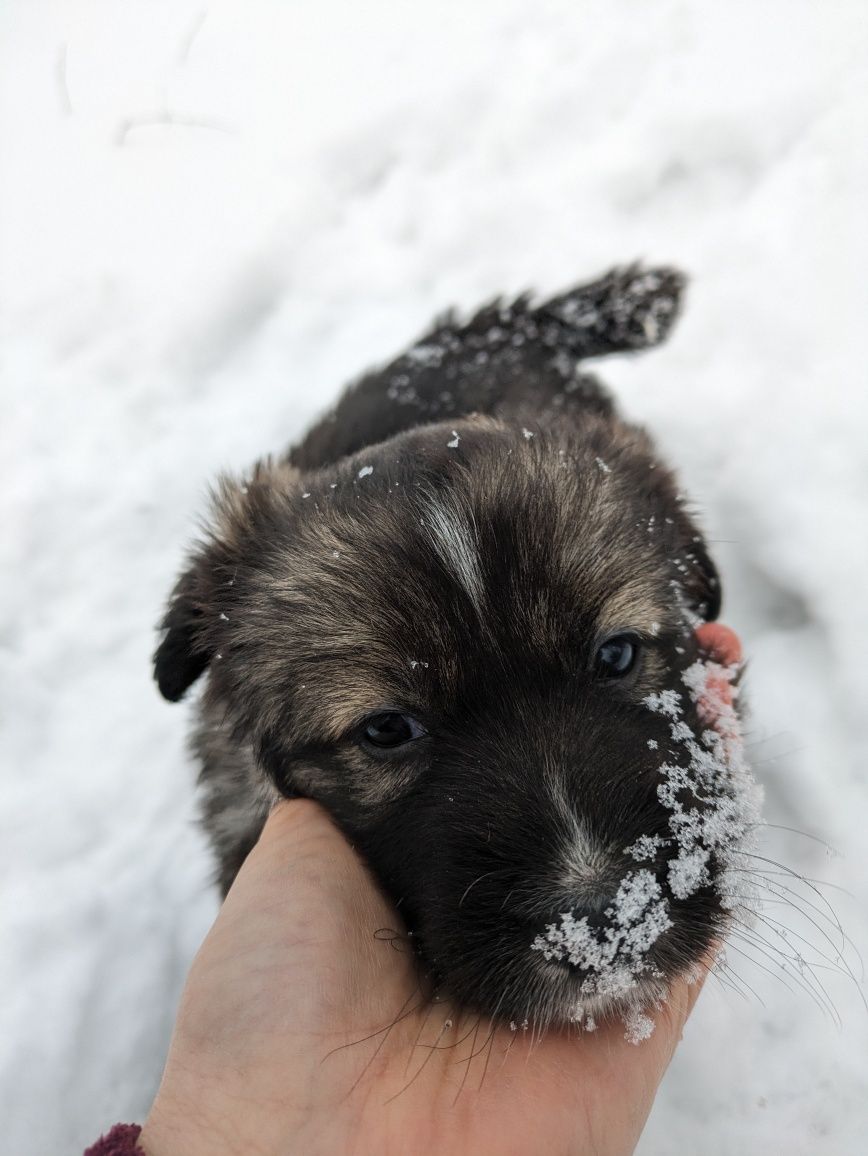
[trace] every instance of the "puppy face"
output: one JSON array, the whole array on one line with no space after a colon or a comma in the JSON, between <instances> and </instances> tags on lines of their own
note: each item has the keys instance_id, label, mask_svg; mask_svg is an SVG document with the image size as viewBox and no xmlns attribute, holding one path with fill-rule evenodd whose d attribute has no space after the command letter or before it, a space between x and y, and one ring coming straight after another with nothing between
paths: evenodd
<instances>
[{"instance_id":1,"label":"puppy face","mask_svg":"<svg viewBox=\"0 0 868 1156\"><path fill-rule=\"evenodd\" d=\"M641 431L590 414L582 430L523 429L482 417L411 431L313 475L263 464L243 486L225 482L217 502L215 528L177 588L156 666L162 690L175 699L207 667L206 709L224 716L280 792L319 799L363 851L404 917L432 980L467 1007L515 1021L560 1022L645 1001L703 955L725 922L727 854L750 823L732 756L693 692L704 665L693 627L718 612L717 578L697 531L680 505L672 478Z\"/></svg>"}]
</instances>

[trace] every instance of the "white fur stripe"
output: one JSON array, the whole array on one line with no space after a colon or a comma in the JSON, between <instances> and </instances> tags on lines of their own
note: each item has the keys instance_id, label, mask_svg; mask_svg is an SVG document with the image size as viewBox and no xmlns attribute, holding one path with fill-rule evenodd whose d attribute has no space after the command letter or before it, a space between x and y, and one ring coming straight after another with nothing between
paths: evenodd
<instances>
[{"instance_id":1,"label":"white fur stripe","mask_svg":"<svg viewBox=\"0 0 868 1156\"><path fill-rule=\"evenodd\" d=\"M424 522L429 531L432 542L443 563L455 577L479 613L483 611L484 593L484 584L480 565L475 526L471 518L466 520L459 510L450 504L433 498L426 503Z\"/></svg>"}]
</instances>

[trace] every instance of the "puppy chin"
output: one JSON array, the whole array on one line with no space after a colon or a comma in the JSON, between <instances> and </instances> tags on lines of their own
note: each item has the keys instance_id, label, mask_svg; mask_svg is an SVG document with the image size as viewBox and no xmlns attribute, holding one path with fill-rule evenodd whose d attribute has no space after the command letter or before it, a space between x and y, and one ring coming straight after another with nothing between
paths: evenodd
<instances>
[{"instance_id":1,"label":"puppy chin","mask_svg":"<svg viewBox=\"0 0 868 1156\"><path fill-rule=\"evenodd\" d=\"M561 967L541 961L535 965L539 972L540 996L529 1022L538 1028L554 1028L577 1027L584 1031L593 1031L602 1025L613 1024L621 1026L627 1039L637 1043L654 1029L650 1015L667 1003L672 983L684 978L693 983L699 976L699 968L692 967L669 978L659 975L649 974L633 978L620 989L586 991L588 979Z\"/></svg>"}]
</instances>

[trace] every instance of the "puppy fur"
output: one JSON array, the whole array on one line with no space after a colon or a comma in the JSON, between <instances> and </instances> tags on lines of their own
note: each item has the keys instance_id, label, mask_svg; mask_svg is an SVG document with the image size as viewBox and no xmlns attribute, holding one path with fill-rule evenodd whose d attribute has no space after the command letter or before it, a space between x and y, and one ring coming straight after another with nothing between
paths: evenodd
<instances>
[{"instance_id":1,"label":"puppy fur","mask_svg":"<svg viewBox=\"0 0 868 1156\"><path fill-rule=\"evenodd\" d=\"M597 920L633 863L625 850L643 835L662 838L651 868L665 889L667 814L658 797L660 759L672 746L670 725L642 703L648 695L674 685L698 655L694 626L717 616L721 600L717 573L671 471L661 462L647 433L621 419L602 386L581 367L584 359L654 346L665 338L678 313L684 278L672 269L623 268L543 304L494 302L465 323L449 315L397 360L350 386L333 409L284 457L259 461L245 479L222 478L214 498L210 533L195 548L172 596L154 666L161 692L175 701L207 671L195 732L205 826L216 852L221 890L227 891L276 797L301 795L319 799L363 853L405 920L431 984L470 1008L515 1020L554 1021L567 1019L583 976L529 948L536 933L567 909ZM726 919L711 885L683 899L668 895L672 925L651 950L653 976L665 980L699 960ZM372 752L361 740L367 718L386 709L411 715L425 731L400 749ZM600 680L593 664L602 640L630 630L642 645L636 667L625 680ZM702 730L689 702L685 719Z\"/></svg>"}]
</instances>

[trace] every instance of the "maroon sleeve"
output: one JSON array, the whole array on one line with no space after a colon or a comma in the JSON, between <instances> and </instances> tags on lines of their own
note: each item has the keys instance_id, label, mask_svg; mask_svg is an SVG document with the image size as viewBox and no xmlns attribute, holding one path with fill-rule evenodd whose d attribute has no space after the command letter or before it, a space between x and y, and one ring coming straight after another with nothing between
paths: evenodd
<instances>
[{"instance_id":1,"label":"maroon sleeve","mask_svg":"<svg viewBox=\"0 0 868 1156\"><path fill-rule=\"evenodd\" d=\"M122 1124L116 1124L110 1131L103 1136L93 1145L87 1148L82 1156L146 1156L143 1150L137 1143L141 1130L140 1125Z\"/></svg>"}]
</instances>

